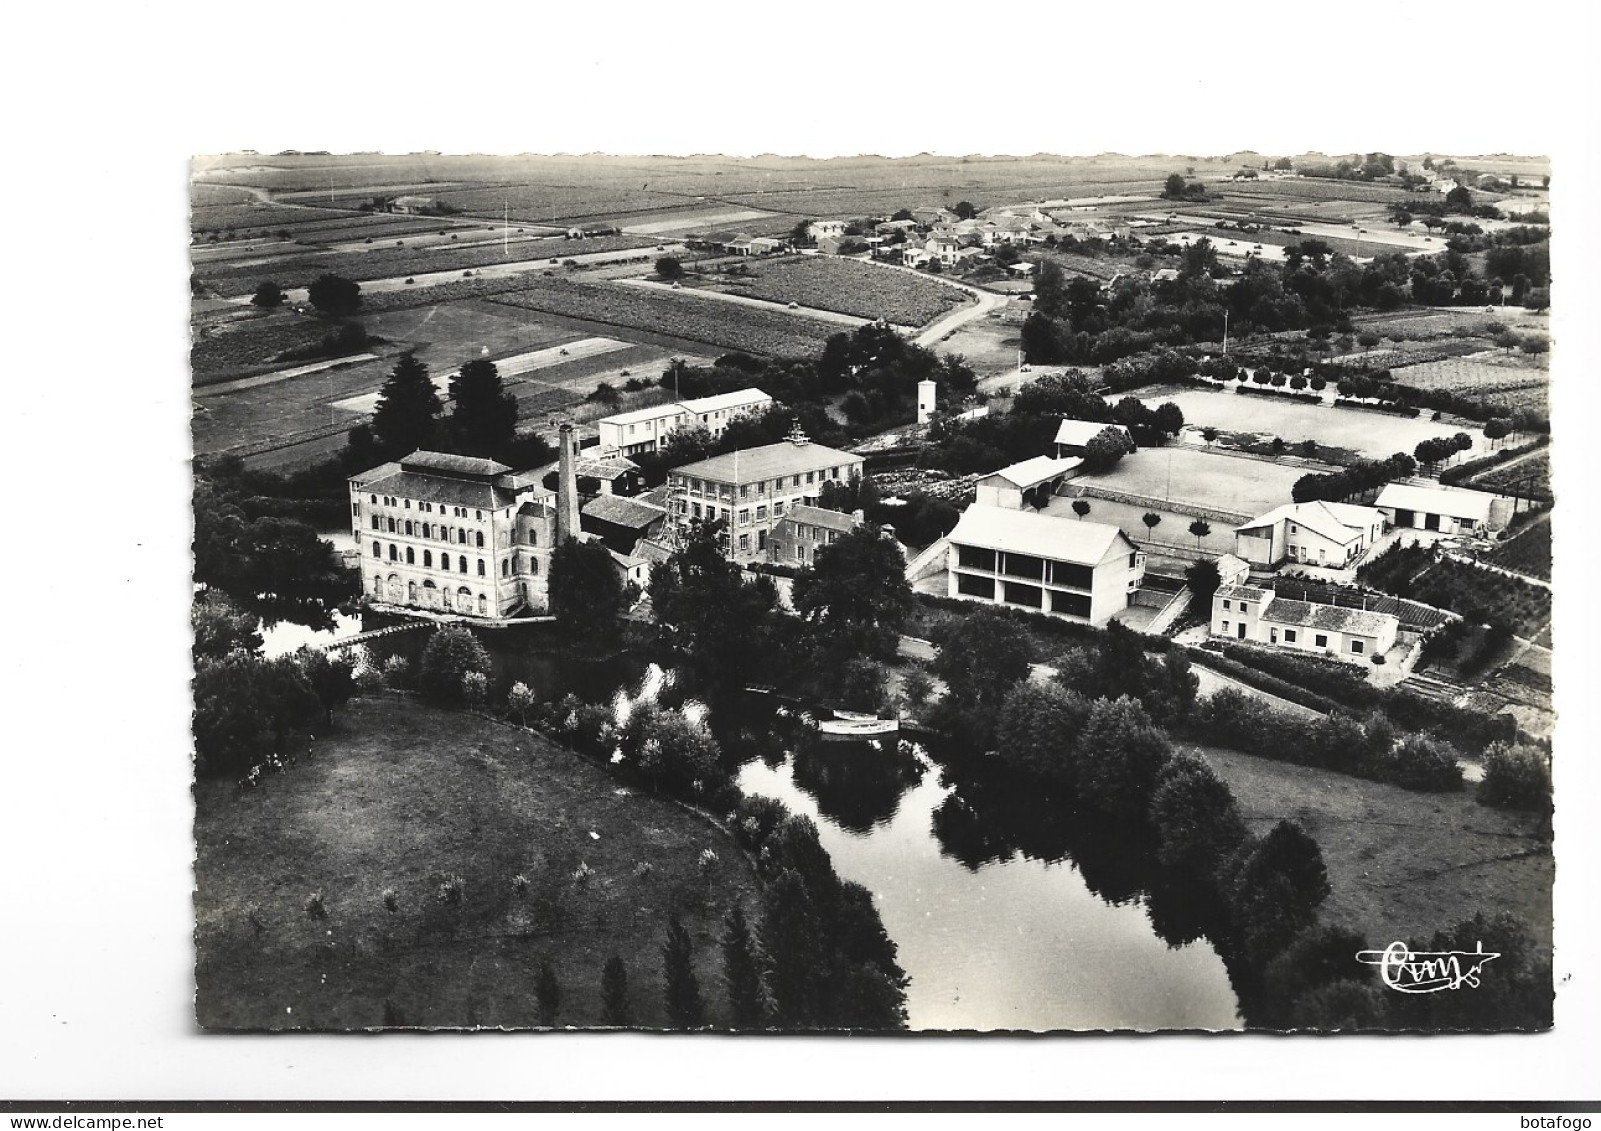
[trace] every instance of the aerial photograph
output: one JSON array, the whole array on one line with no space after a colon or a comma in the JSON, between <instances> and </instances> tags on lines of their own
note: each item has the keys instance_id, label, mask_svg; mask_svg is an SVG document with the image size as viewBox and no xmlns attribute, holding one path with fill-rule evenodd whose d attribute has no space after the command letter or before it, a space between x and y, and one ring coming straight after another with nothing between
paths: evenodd
<instances>
[{"instance_id":1,"label":"aerial photograph","mask_svg":"<svg viewBox=\"0 0 1601 1131\"><path fill-rule=\"evenodd\" d=\"M1543 1032L1554 1024L1550 160L1509 153L928 154L886 157L385 154L294 151L195 155L188 174L193 547L193 1021L208 1033L468 1029L772 1032Z\"/></svg>"}]
</instances>

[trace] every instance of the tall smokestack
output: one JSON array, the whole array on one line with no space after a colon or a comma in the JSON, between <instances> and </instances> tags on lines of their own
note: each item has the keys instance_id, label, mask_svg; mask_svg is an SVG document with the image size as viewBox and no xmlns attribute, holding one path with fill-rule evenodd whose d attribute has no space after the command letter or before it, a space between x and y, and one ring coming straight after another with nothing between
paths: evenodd
<instances>
[{"instance_id":1,"label":"tall smokestack","mask_svg":"<svg viewBox=\"0 0 1601 1131\"><path fill-rule=\"evenodd\" d=\"M580 533L580 523L576 468L578 448L578 438L572 422L561 423L559 434L559 460L557 502L556 540L559 545Z\"/></svg>"}]
</instances>

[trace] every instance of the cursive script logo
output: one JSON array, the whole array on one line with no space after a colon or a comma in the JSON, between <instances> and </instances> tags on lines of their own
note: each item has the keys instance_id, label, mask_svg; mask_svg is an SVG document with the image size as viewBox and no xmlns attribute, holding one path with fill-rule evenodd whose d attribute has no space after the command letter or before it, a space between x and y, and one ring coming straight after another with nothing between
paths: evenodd
<instances>
[{"instance_id":1,"label":"cursive script logo","mask_svg":"<svg viewBox=\"0 0 1601 1131\"><path fill-rule=\"evenodd\" d=\"M1385 985L1399 992L1419 994L1458 989L1463 987L1476 988L1480 985L1480 973L1488 962L1499 957L1500 953L1483 951L1481 942L1476 942L1475 952L1450 951L1446 952L1411 952L1406 943L1397 941L1392 943L1382 951L1362 950L1355 956L1361 962L1378 967Z\"/></svg>"}]
</instances>

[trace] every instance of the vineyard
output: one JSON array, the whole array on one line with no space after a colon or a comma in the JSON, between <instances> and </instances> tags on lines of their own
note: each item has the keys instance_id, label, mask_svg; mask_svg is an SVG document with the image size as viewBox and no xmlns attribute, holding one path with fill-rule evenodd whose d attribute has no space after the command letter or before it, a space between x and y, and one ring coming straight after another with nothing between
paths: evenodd
<instances>
[{"instance_id":1,"label":"vineyard","mask_svg":"<svg viewBox=\"0 0 1601 1131\"><path fill-rule=\"evenodd\" d=\"M631 190L575 184L519 184L497 187L446 190L431 194L441 203L468 214L500 217L508 213L512 219L534 222L551 222L592 218L609 218L653 211L657 212L691 202L681 195L635 189Z\"/></svg>"},{"instance_id":2,"label":"vineyard","mask_svg":"<svg viewBox=\"0 0 1601 1131\"><path fill-rule=\"evenodd\" d=\"M1536 520L1518 534L1498 545L1488 556L1486 560L1505 569L1547 580L1551 578L1551 529L1549 520Z\"/></svg>"},{"instance_id":3,"label":"vineyard","mask_svg":"<svg viewBox=\"0 0 1601 1131\"><path fill-rule=\"evenodd\" d=\"M208 328L194 341L191 351L191 368L197 384L205 383L206 379L236 375L246 370L271 365L283 352L312 348L337 329L334 324L286 313L222 328Z\"/></svg>"},{"instance_id":4,"label":"vineyard","mask_svg":"<svg viewBox=\"0 0 1601 1131\"><path fill-rule=\"evenodd\" d=\"M804 307L812 307L870 319L884 318L897 325L923 326L965 301L965 294L951 286L922 277L853 260L819 256L808 256L775 260L734 268L734 273L717 278L729 292L777 303L795 302Z\"/></svg>"},{"instance_id":5,"label":"vineyard","mask_svg":"<svg viewBox=\"0 0 1601 1131\"><path fill-rule=\"evenodd\" d=\"M1434 561L1432 549L1419 545L1394 548L1360 568L1359 581L1396 595L1455 612L1471 621L1502 620L1521 636L1530 637L1541 631L1551 618L1551 595L1550 590L1449 557Z\"/></svg>"},{"instance_id":6,"label":"vineyard","mask_svg":"<svg viewBox=\"0 0 1601 1131\"><path fill-rule=\"evenodd\" d=\"M1427 390L1441 390L1463 395L1500 398L1504 394L1523 393L1543 411L1549 379L1548 366L1519 355L1505 352L1485 351L1462 356L1408 365L1403 369L1393 370L1397 383Z\"/></svg>"},{"instance_id":7,"label":"vineyard","mask_svg":"<svg viewBox=\"0 0 1601 1131\"><path fill-rule=\"evenodd\" d=\"M1549 453L1543 451L1527 458L1491 469L1472 479L1465 485L1477 490L1514 495L1544 501L1552 500Z\"/></svg>"},{"instance_id":8,"label":"vineyard","mask_svg":"<svg viewBox=\"0 0 1601 1131\"><path fill-rule=\"evenodd\" d=\"M559 238L529 241L510 245L510 257L499 243L462 248L441 244L425 247L377 247L364 251L322 252L287 257L269 264L200 264L196 269L202 280L226 297L251 293L263 278L271 278L282 287L305 286L325 271L366 280L488 266L509 262L531 262L547 259L560 260L579 254L590 254L655 247L654 241L637 237L610 236L578 240Z\"/></svg>"},{"instance_id":9,"label":"vineyard","mask_svg":"<svg viewBox=\"0 0 1601 1131\"><path fill-rule=\"evenodd\" d=\"M768 311L711 298L557 278L540 278L531 286L489 299L497 304L607 324L748 353L775 356L797 356L815 353L829 336L839 329L833 324L782 311Z\"/></svg>"}]
</instances>

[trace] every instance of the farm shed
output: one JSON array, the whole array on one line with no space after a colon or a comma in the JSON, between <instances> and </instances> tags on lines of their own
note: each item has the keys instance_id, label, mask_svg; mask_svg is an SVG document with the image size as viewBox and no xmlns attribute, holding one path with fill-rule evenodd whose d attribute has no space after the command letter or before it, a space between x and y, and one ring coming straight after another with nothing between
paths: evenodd
<instances>
[{"instance_id":1,"label":"farm shed","mask_svg":"<svg viewBox=\"0 0 1601 1131\"><path fill-rule=\"evenodd\" d=\"M1463 489L1416 484L1390 483L1383 488L1374 503L1393 527L1466 534L1481 533L1490 530L1495 497L1485 493Z\"/></svg>"}]
</instances>

